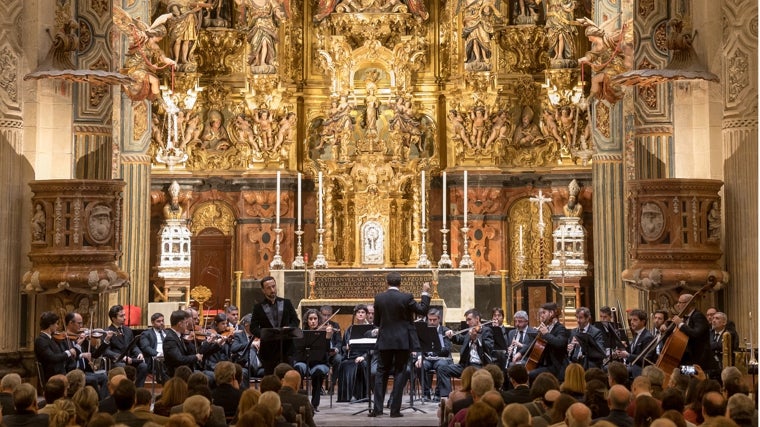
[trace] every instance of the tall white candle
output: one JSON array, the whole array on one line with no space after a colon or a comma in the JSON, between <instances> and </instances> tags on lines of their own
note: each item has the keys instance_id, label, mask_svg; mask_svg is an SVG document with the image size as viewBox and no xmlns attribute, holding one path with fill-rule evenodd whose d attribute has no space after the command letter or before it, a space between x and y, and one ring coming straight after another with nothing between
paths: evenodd
<instances>
[{"instance_id":1,"label":"tall white candle","mask_svg":"<svg viewBox=\"0 0 760 427\"><path fill-rule=\"evenodd\" d=\"M520 225L519 230L519 252L521 256L523 253L523 225Z\"/></svg>"},{"instance_id":2,"label":"tall white candle","mask_svg":"<svg viewBox=\"0 0 760 427\"><path fill-rule=\"evenodd\" d=\"M297 175L297 225L300 230L302 223L302 173L299 172Z\"/></svg>"},{"instance_id":3,"label":"tall white candle","mask_svg":"<svg viewBox=\"0 0 760 427\"><path fill-rule=\"evenodd\" d=\"M323 229L323 199L322 201L323 193L323 175L321 170L318 175L318 207L319 229Z\"/></svg>"},{"instance_id":4,"label":"tall white candle","mask_svg":"<svg viewBox=\"0 0 760 427\"><path fill-rule=\"evenodd\" d=\"M421 173L421 228L424 229L426 220L426 202L425 179L425 173L424 169Z\"/></svg>"},{"instance_id":5,"label":"tall white candle","mask_svg":"<svg viewBox=\"0 0 760 427\"><path fill-rule=\"evenodd\" d=\"M464 197L463 210L464 214L463 217L463 221L465 228L467 225L468 201L468 172L464 170L464 191L463 189Z\"/></svg>"},{"instance_id":6,"label":"tall white candle","mask_svg":"<svg viewBox=\"0 0 760 427\"><path fill-rule=\"evenodd\" d=\"M276 228L280 228L280 211L281 213L280 207L281 191L280 184L281 172L277 170L276 181Z\"/></svg>"},{"instance_id":7,"label":"tall white candle","mask_svg":"<svg viewBox=\"0 0 760 427\"><path fill-rule=\"evenodd\" d=\"M443 182L442 187L442 217L443 229L447 228L446 223L447 225L447 183L446 174L445 170L442 174L442 178Z\"/></svg>"}]
</instances>

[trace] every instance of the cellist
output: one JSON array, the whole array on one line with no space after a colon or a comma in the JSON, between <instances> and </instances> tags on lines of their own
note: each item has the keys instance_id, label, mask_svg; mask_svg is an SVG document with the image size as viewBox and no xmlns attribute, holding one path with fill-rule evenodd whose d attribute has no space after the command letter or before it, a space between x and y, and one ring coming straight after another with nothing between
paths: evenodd
<instances>
[{"instance_id":1,"label":"cellist","mask_svg":"<svg viewBox=\"0 0 760 427\"><path fill-rule=\"evenodd\" d=\"M694 307L689 310L686 310L683 318L676 315L671 318L672 322L679 327L680 331L689 337L688 343L681 359L680 365L691 365L698 364L709 377L714 378L718 378L720 374L718 370L710 348L710 325L707 320L706 316ZM681 313L689 304L693 298L692 294L685 293L680 295L675 306L676 312Z\"/></svg>"},{"instance_id":2,"label":"cellist","mask_svg":"<svg viewBox=\"0 0 760 427\"><path fill-rule=\"evenodd\" d=\"M544 350L540 356L538 363L538 367L530 371L529 375L531 382L542 372L550 372L561 381L564 373L563 368L564 361L567 356L567 347L570 335L567 329L559 322L557 317L558 307L556 303L549 302L542 305L539 314L541 322L537 328L540 335L546 343ZM525 357L530 358L533 354L535 350L531 350Z\"/></svg>"}]
</instances>

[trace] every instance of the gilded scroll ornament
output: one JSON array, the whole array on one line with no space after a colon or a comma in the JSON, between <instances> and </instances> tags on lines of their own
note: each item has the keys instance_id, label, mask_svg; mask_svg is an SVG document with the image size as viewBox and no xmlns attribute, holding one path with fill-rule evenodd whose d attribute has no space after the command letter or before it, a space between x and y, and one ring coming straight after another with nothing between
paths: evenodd
<instances>
[{"instance_id":1,"label":"gilded scroll ornament","mask_svg":"<svg viewBox=\"0 0 760 427\"><path fill-rule=\"evenodd\" d=\"M197 235L206 228L214 228L218 230L224 235L228 236L233 235L235 223L235 217L232 209L226 204L221 202L211 201L202 203L200 206L196 208L192 215L192 219L190 228L193 235Z\"/></svg>"}]
</instances>

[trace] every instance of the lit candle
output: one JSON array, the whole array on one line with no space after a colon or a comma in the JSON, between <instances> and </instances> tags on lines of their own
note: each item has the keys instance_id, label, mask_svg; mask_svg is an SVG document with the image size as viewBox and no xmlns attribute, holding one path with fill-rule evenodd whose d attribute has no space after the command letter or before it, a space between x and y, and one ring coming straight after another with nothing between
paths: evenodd
<instances>
[{"instance_id":1,"label":"lit candle","mask_svg":"<svg viewBox=\"0 0 760 427\"><path fill-rule=\"evenodd\" d=\"M280 182L281 172L277 170L276 181L276 228L280 228L280 203L281 193Z\"/></svg>"},{"instance_id":2,"label":"lit candle","mask_svg":"<svg viewBox=\"0 0 760 427\"><path fill-rule=\"evenodd\" d=\"M321 170L318 175L318 207L319 213L318 211L319 223L319 229L323 229L323 202L322 198L323 192L323 176Z\"/></svg>"},{"instance_id":3,"label":"lit candle","mask_svg":"<svg viewBox=\"0 0 760 427\"><path fill-rule=\"evenodd\" d=\"M523 227L524 226L520 225L519 230L519 250L521 256L523 253Z\"/></svg>"},{"instance_id":4,"label":"lit candle","mask_svg":"<svg viewBox=\"0 0 760 427\"><path fill-rule=\"evenodd\" d=\"M299 230L302 224L302 173L299 172L297 175L297 224Z\"/></svg>"},{"instance_id":5,"label":"lit candle","mask_svg":"<svg viewBox=\"0 0 760 427\"><path fill-rule=\"evenodd\" d=\"M421 173L421 228L424 229L425 227L426 205L425 207L426 202L425 181L425 173L424 169Z\"/></svg>"},{"instance_id":6,"label":"lit candle","mask_svg":"<svg viewBox=\"0 0 760 427\"><path fill-rule=\"evenodd\" d=\"M447 217L447 184L446 173L445 170L442 174L442 178L443 182L442 187L442 216L443 228L446 229Z\"/></svg>"},{"instance_id":7,"label":"lit candle","mask_svg":"<svg viewBox=\"0 0 760 427\"><path fill-rule=\"evenodd\" d=\"M468 172L464 171L464 188L463 192L464 194L463 213L464 211L463 219L464 227L467 227L467 223L468 201Z\"/></svg>"}]
</instances>

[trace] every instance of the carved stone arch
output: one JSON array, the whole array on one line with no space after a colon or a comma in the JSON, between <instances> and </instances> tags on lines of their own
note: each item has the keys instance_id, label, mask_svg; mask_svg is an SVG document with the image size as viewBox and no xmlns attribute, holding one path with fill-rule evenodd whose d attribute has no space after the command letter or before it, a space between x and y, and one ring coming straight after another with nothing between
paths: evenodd
<instances>
[{"instance_id":1,"label":"carved stone arch","mask_svg":"<svg viewBox=\"0 0 760 427\"><path fill-rule=\"evenodd\" d=\"M350 87L355 87L355 77L359 71L370 68L380 68L388 72L390 80L390 87L396 87L397 73L393 66L394 59L392 51L378 44L370 43L366 43L354 51L352 55L353 63L356 64L350 71L349 80Z\"/></svg>"},{"instance_id":2,"label":"carved stone arch","mask_svg":"<svg viewBox=\"0 0 760 427\"><path fill-rule=\"evenodd\" d=\"M230 205L223 201L215 200L201 203L191 213L191 224L190 228L193 235L197 236L209 228L218 230L225 236L233 236L235 227L235 215L234 211Z\"/></svg>"}]
</instances>

